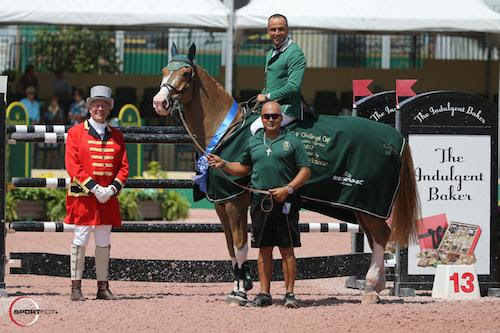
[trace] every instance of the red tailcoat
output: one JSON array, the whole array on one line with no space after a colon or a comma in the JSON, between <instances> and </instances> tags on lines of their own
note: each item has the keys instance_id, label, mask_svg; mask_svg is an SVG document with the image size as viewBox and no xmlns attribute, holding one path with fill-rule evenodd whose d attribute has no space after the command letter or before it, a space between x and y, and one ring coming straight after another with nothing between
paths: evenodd
<instances>
[{"instance_id":1,"label":"red tailcoat","mask_svg":"<svg viewBox=\"0 0 500 333\"><path fill-rule=\"evenodd\" d=\"M110 224L114 226L121 226L120 206L116 197L128 178L129 167L124 139L121 132L107 125L103 141L93 127L86 121L69 129L66 142L65 166L72 180L66 198L66 209L67 213L64 223L80 225L93 225ZM118 193L102 205L90 191L97 184L105 187L111 184L117 188Z\"/></svg>"}]
</instances>

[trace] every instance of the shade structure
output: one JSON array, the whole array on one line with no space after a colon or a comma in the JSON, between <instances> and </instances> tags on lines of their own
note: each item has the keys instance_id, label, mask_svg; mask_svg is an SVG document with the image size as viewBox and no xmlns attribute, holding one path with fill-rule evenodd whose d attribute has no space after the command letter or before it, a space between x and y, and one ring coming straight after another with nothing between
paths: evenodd
<instances>
[{"instance_id":1,"label":"shade structure","mask_svg":"<svg viewBox=\"0 0 500 333\"><path fill-rule=\"evenodd\" d=\"M86 0L20 0L16 1L5 1L0 10L0 24L44 24L65 25L100 26L116 28L139 27L193 27L202 28L227 29L229 11L220 0L187 0L183 1L169 0Z\"/></svg>"},{"instance_id":2,"label":"shade structure","mask_svg":"<svg viewBox=\"0 0 500 333\"><path fill-rule=\"evenodd\" d=\"M308 28L341 31L387 32L413 31L442 32L500 32L500 14L492 10L481 0L385 0L381 1L367 0L315 0L311 1L293 0L252 0L249 4L236 11L235 18L235 29L253 29L266 27L268 17L276 12L287 16L291 28Z\"/></svg>"}]
</instances>

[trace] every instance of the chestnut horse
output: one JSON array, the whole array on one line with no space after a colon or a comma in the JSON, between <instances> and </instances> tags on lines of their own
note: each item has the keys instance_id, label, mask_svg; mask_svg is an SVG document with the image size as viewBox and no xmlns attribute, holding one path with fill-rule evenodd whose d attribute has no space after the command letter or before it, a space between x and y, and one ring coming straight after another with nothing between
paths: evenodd
<instances>
[{"instance_id":1,"label":"chestnut horse","mask_svg":"<svg viewBox=\"0 0 500 333\"><path fill-rule=\"evenodd\" d=\"M243 124L247 115L241 107L235 108L235 102L231 95L226 92L222 86L201 67L193 63L196 49L193 43L187 56L178 54L175 45L172 48L172 59L164 70L160 89L153 99L153 106L159 115L169 115L177 102L182 104L186 127L198 144L199 149L208 150L213 148L215 138L218 146L232 137L230 133ZM401 137L403 143L401 152L396 155L398 169L395 174L396 179L388 214L392 213L391 229L385 221L386 216L374 215L362 209L348 208L365 233L373 253L369 269L366 275L366 286L362 301L364 303L375 303L379 301L379 292L385 289L384 256L385 247L389 239L398 245L403 247L416 240L416 224L419 214L419 208L413 164L409 147L406 141ZM227 245L235 270L235 285L231 295L250 289L248 273L244 264L237 260L242 256L246 260L247 242L247 211L249 203L249 192L243 189L239 189L225 200L215 201L215 208L224 229ZM227 145L230 149L243 151L245 145L240 142L238 147ZM386 126L367 120L359 121L370 122L369 126ZM217 154L223 154L220 149Z\"/></svg>"}]
</instances>

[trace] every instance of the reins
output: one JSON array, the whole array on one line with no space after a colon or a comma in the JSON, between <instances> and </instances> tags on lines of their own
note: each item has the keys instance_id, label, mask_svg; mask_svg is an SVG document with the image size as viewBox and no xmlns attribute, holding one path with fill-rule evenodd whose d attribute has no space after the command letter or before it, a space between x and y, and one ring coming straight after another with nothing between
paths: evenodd
<instances>
[{"instance_id":1,"label":"reins","mask_svg":"<svg viewBox=\"0 0 500 333\"><path fill-rule=\"evenodd\" d=\"M188 134L192 140L195 146L203 155L207 155L208 154L205 149L201 146L191 131L185 120L184 116L182 111L178 107L179 116ZM267 190L261 190L248 187L240 184L234 181L228 177L226 173L224 173L222 169L216 168L219 172L222 175L230 182L235 185L245 190L252 192L261 194L270 195L270 192Z\"/></svg>"}]
</instances>

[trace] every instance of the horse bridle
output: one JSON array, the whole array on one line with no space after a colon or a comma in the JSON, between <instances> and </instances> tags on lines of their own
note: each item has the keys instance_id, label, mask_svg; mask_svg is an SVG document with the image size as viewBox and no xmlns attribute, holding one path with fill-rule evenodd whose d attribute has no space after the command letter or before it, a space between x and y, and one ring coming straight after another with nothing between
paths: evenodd
<instances>
[{"instance_id":1,"label":"horse bridle","mask_svg":"<svg viewBox=\"0 0 500 333\"><path fill-rule=\"evenodd\" d=\"M160 85L160 88L165 87L169 92L167 98L169 98L169 102L172 106L174 101L170 94L178 95L180 97L176 100L181 100L183 94L189 89L191 84L193 80L196 75L196 65L190 61L180 60L173 60L166 66L172 74L173 73L184 67L187 67L191 69L191 73L184 87L180 90L179 90L169 83L164 83Z\"/></svg>"},{"instance_id":2,"label":"horse bridle","mask_svg":"<svg viewBox=\"0 0 500 333\"><path fill-rule=\"evenodd\" d=\"M190 77L183 88L180 90L176 89L175 87L168 83L163 84L159 87L164 87L172 93L182 96L183 93L189 89L191 83L195 75L194 76L195 71L196 70L192 69Z\"/></svg>"}]
</instances>

